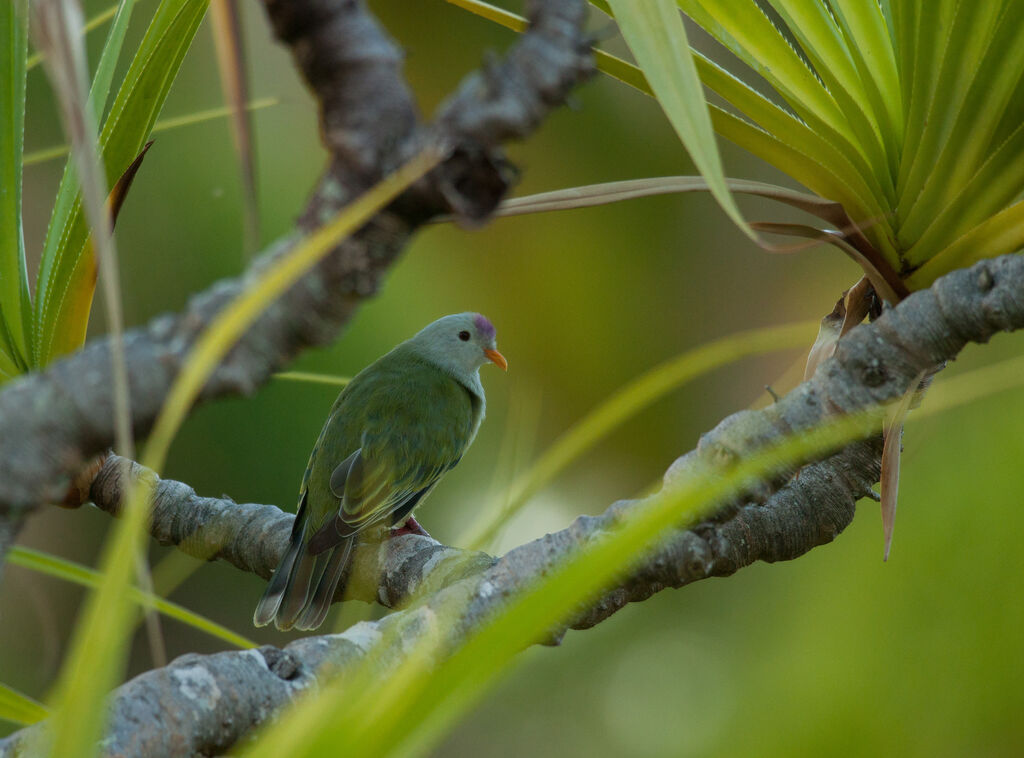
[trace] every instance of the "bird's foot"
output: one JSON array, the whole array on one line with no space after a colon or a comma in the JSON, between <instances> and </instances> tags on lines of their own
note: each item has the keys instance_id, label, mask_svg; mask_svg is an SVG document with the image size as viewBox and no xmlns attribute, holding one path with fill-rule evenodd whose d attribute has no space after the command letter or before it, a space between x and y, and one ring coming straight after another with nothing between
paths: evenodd
<instances>
[{"instance_id":1,"label":"bird's foot","mask_svg":"<svg viewBox=\"0 0 1024 758\"><path fill-rule=\"evenodd\" d=\"M399 536L405 534L414 534L433 539L431 536L414 517L410 516L403 525L391 528L391 537Z\"/></svg>"}]
</instances>

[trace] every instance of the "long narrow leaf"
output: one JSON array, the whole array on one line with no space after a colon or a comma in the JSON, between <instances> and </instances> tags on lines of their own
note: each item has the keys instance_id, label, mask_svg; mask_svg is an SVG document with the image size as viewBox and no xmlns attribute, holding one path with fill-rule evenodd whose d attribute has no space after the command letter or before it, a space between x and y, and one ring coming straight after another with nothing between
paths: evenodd
<instances>
[{"instance_id":1,"label":"long narrow leaf","mask_svg":"<svg viewBox=\"0 0 1024 758\"><path fill-rule=\"evenodd\" d=\"M103 272L105 303L112 336L110 352L113 378L113 407L116 450L123 456L134 458L127 380L122 341L123 325L116 248L113 238L109 210L105 203L108 192L107 180L96 148L97 134L86 83L87 65L84 47L79 31L83 22L78 3L61 0L36 0L34 7L38 43L45 56L47 71L56 94L65 131L73 148L72 155L81 186L80 192L86 216L92 229L96 254Z\"/></svg>"},{"instance_id":2,"label":"long narrow leaf","mask_svg":"<svg viewBox=\"0 0 1024 758\"><path fill-rule=\"evenodd\" d=\"M576 187L513 198L503 202L494 215L500 217L515 216L550 211L589 207L649 196L710 190L707 179L697 176L671 176L629 180ZM753 195L780 202L808 213L839 227L847 225L849 220L841 205L817 196L762 182L726 178L727 185L733 193Z\"/></svg>"},{"instance_id":3,"label":"long narrow leaf","mask_svg":"<svg viewBox=\"0 0 1024 758\"><path fill-rule=\"evenodd\" d=\"M0 349L0 384L1 384L23 373L24 369L17 365L9 353L5 353L3 349ZM6 325L0 324L0 330Z\"/></svg>"},{"instance_id":4,"label":"long narrow leaf","mask_svg":"<svg viewBox=\"0 0 1024 758\"><path fill-rule=\"evenodd\" d=\"M907 284L913 290L928 287L939 277L957 268L965 268L980 260L1014 252L1024 247L1024 201L1019 201L975 227L937 254L907 278Z\"/></svg>"},{"instance_id":5,"label":"long narrow leaf","mask_svg":"<svg viewBox=\"0 0 1024 758\"><path fill-rule=\"evenodd\" d=\"M21 725L29 725L45 719L49 715L49 711L42 704L4 684L0 683L0 718Z\"/></svg>"},{"instance_id":6,"label":"long narrow leaf","mask_svg":"<svg viewBox=\"0 0 1024 758\"><path fill-rule=\"evenodd\" d=\"M841 445L875 426L859 415L834 419L815 430L786 440L741 461L725 474L702 472L655 495L606 536L550 570L534 585L517 594L489 619L478 626L457 652L433 666L424 666L423 657L435 639L444 637L446 619L442 614L434 624L439 630L404 655L409 662L380 676L374 649L366 657L366 664L327 683L316 697L308 697L277 721L245 754L247 758L272 758L284 754L297 758L333 753L349 755L414 756L426 754L458 718L466 712L509 665L516 654L545 634L641 558L667 527L680 528L699 519L712 502L732 494L779 467ZM935 398L918 413L918 418L941 412L1002 390L1021 387L1021 358L962 378L973 380ZM338 710L336 703L344 701L346 708Z\"/></svg>"},{"instance_id":7,"label":"long narrow leaf","mask_svg":"<svg viewBox=\"0 0 1024 758\"><path fill-rule=\"evenodd\" d=\"M32 312L28 285L22 222L22 174L28 17L28 0L4 0L0 5L0 370L15 371L26 368L29 350Z\"/></svg>"},{"instance_id":8,"label":"long narrow leaf","mask_svg":"<svg viewBox=\"0 0 1024 758\"><path fill-rule=\"evenodd\" d=\"M131 14L136 0L120 0L114 11L112 24L106 40L88 97L93 123L99 123L106 105L115 68L119 59ZM69 160L66 164L52 213L40 269L40 276L37 280L37 306L31 359L35 365L39 365L41 333L39 311L42 271L49 263L50 234L56 220L74 212L81 213L81 196L78 190L76 168L73 160ZM76 260L72 269L65 274L66 278L61 283L77 308L73 308L63 315L58 311L50 321L54 331L60 329L65 332L78 328L84 335L87 324L71 325L67 323L69 319L76 318L81 310L81 283L90 279L89 269L93 266L91 261ZM91 251L82 257L92 259ZM61 353L50 353L46 360ZM103 194L106 195L107 186L103 186ZM91 286L88 301L91 305ZM76 36L75 43L80 43Z\"/></svg>"},{"instance_id":9,"label":"long narrow leaf","mask_svg":"<svg viewBox=\"0 0 1024 758\"><path fill-rule=\"evenodd\" d=\"M128 599L144 608L152 609L172 619L238 647L246 649L257 647L256 643L237 633L215 622L180 605L134 587L128 587ZM8 554L9 563L84 587L96 589L101 584L103 577L99 572L61 557L22 546L14 546Z\"/></svg>"},{"instance_id":10,"label":"long narrow leaf","mask_svg":"<svg viewBox=\"0 0 1024 758\"><path fill-rule=\"evenodd\" d=\"M97 258L92 248L91 235L87 249L66 282L66 296L61 317L56 323L53 339L52 355L56 357L77 350L84 344L98 275ZM107 199L107 206L111 227L115 224L121 207L147 151L152 143L148 143L143 151L116 182Z\"/></svg>"},{"instance_id":11,"label":"long narrow leaf","mask_svg":"<svg viewBox=\"0 0 1024 758\"><path fill-rule=\"evenodd\" d=\"M838 247L860 266L876 291L883 299L891 304L897 304L909 293L899 276L890 268L882 267L855 247L842 235L833 230L823 230L809 225L799 224L767 222L758 222L752 225L758 230L792 236L797 236L815 240Z\"/></svg>"},{"instance_id":12,"label":"long narrow leaf","mask_svg":"<svg viewBox=\"0 0 1024 758\"><path fill-rule=\"evenodd\" d=\"M59 707L54 715L52 755L66 758L95 755L105 713L105 695L116 682L122 670L133 619L127 593L145 532L152 482L144 479L135 487L122 517L106 544L101 561L102 582L89 597L75 627L70 651L63 666L57 689ZM434 150L422 153L341 211L334 220L295 245L289 253L277 259L234 301L225 307L201 336L172 387L142 455L142 465L158 472L162 467L170 442L210 373L244 331L268 305L349 234L366 222L372 215L439 162L442 156Z\"/></svg>"},{"instance_id":13,"label":"long narrow leaf","mask_svg":"<svg viewBox=\"0 0 1024 758\"><path fill-rule=\"evenodd\" d=\"M105 75L101 69L95 80L92 94L88 94L87 77L88 67L81 32L83 21L77 0L36 0L34 7L38 41L59 105L64 129L71 145L75 171L79 180L81 204L93 236L85 254L91 257L93 249L103 275L104 302L111 333L111 362L115 450L127 458L134 458L134 443L123 341L123 325L119 273L109 205L105 203L109 187L97 146L96 112L105 99L106 89L104 78L112 75L112 69ZM90 737L102 728L102 714L69 707L65 704L55 720L53 753L60 757L90 756L97 750ZM157 616L147 616L156 665L164 664L166 658ZM136 550L134 567L146 586L150 577L140 550ZM114 40L112 56L115 60L121 43ZM91 293L94 279L90 277L83 285ZM72 688L68 697L81 696ZM110 35L119 33L116 22ZM61 324L64 319L58 318L54 323Z\"/></svg>"},{"instance_id":14,"label":"long narrow leaf","mask_svg":"<svg viewBox=\"0 0 1024 758\"><path fill-rule=\"evenodd\" d=\"M880 490L881 494L880 500L884 539L883 561L887 561L890 554L894 530L895 515L898 501L899 478L902 447L903 425L918 389L920 383L926 372L921 372L911 384L899 402L887 417L883 431L884 439L881 463Z\"/></svg>"},{"instance_id":15,"label":"long narrow leaf","mask_svg":"<svg viewBox=\"0 0 1024 758\"><path fill-rule=\"evenodd\" d=\"M927 228L993 153L993 140L1002 118L1024 75L1024 25L1017 14L1006 13L961 107L954 115L954 125L938 157L930 167L922 190L916 198L908 198L909 210L899 231L899 238L905 247L913 246ZM925 260L908 256L911 265ZM1017 6L1024 12L1024 2ZM992 207L991 212L1002 209Z\"/></svg>"},{"instance_id":16,"label":"long narrow leaf","mask_svg":"<svg viewBox=\"0 0 1024 758\"><path fill-rule=\"evenodd\" d=\"M920 26L918 17L922 10L922 4L917 0L883 0L883 12L887 17L891 31L896 58L901 90L901 103L904 113L904 142L906 138L906 125L910 110L915 84L914 62L917 54L917 43Z\"/></svg>"},{"instance_id":17,"label":"long narrow leaf","mask_svg":"<svg viewBox=\"0 0 1024 758\"><path fill-rule=\"evenodd\" d=\"M927 125L928 112L936 95L937 84L949 37L949 30L958 6L958 0L932 0L926 8L920 7L920 0L898 0L894 9L894 20L902 25L901 42L907 46L907 54L901 53L902 68L901 76L908 84L904 85L904 104L907 109L906 126L896 193L901 194L906 185L910 169L913 164L921 136Z\"/></svg>"},{"instance_id":18,"label":"long narrow leaf","mask_svg":"<svg viewBox=\"0 0 1024 758\"><path fill-rule=\"evenodd\" d=\"M879 120L878 127L889 159L890 177L893 183L897 174L905 124L901 99L902 95L891 34L879 3L860 0L831 0L831 6L843 30L865 85L867 100Z\"/></svg>"},{"instance_id":19,"label":"long narrow leaf","mask_svg":"<svg viewBox=\"0 0 1024 758\"><path fill-rule=\"evenodd\" d=\"M89 96L95 122L100 124L109 95L115 69L118 63L133 8L137 0L120 0L99 60L90 91Z\"/></svg>"},{"instance_id":20,"label":"long narrow leaf","mask_svg":"<svg viewBox=\"0 0 1024 758\"><path fill-rule=\"evenodd\" d=\"M232 116L232 109L228 106L222 106L173 117L162 119L155 123L151 131L152 135L165 131L193 125L224 118ZM34 165L66 156L70 150L66 144L50 147L24 154L24 165ZM250 111L260 110L280 104L280 100L273 97L253 99L246 104L246 109Z\"/></svg>"},{"instance_id":21,"label":"long narrow leaf","mask_svg":"<svg viewBox=\"0 0 1024 758\"><path fill-rule=\"evenodd\" d=\"M205 12L208 0L163 0L156 11L115 99L99 137L107 177L119 177L142 149ZM34 356L37 365L45 365L52 357L52 342L66 293L64 286L85 250L88 232L72 177L66 171L59 190L40 264L35 303L37 329Z\"/></svg>"},{"instance_id":22,"label":"long narrow leaf","mask_svg":"<svg viewBox=\"0 0 1024 758\"><path fill-rule=\"evenodd\" d=\"M840 203L869 229L868 236L895 261L896 256L891 243L886 212L877 204L876 197L882 194L869 167L859 155L840 152L801 122L697 51L691 51L702 83L713 90L764 127L754 126L715 106L710 106L712 125L719 134L787 173L815 192ZM643 72L633 64L600 50L594 50L598 70L648 95L654 94ZM526 19L480 0L446 0L452 4L518 32L524 31L527 26ZM596 7L611 11L603 2L592 2ZM877 232L869 228L880 224L883 231Z\"/></svg>"},{"instance_id":23,"label":"long narrow leaf","mask_svg":"<svg viewBox=\"0 0 1024 758\"><path fill-rule=\"evenodd\" d=\"M634 3L629 0L611 0L610 4L624 36L666 114L701 174L707 179L713 195L734 223L752 239L754 235L744 220L726 185L723 169L706 104L689 48L682 20L672 0L651 0L645 3Z\"/></svg>"},{"instance_id":24,"label":"long narrow leaf","mask_svg":"<svg viewBox=\"0 0 1024 758\"><path fill-rule=\"evenodd\" d=\"M1003 8L1002 2L960 2L951 27L935 32L945 36L946 42L942 50L942 58L933 62L941 65L930 102L915 130L908 123L908 138L913 139L913 151L905 146L900 181L898 186L899 202L896 208L898 224L902 224L921 191L951 132L978 71L980 62L991 42Z\"/></svg>"},{"instance_id":25,"label":"long narrow leaf","mask_svg":"<svg viewBox=\"0 0 1024 758\"><path fill-rule=\"evenodd\" d=\"M833 125L843 120L841 111L816 76L760 8L750 0L679 0L677 6L721 44L765 79L808 121L813 119ZM852 133L847 132L845 137L852 141Z\"/></svg>"},{"instance_id":26,"label":"long narrow leaf","mask_svg":"<svg viewBox=\"0 0 1024 758\"><path fill-rule=\"evenodd\" d=\"M242 40L239 0L211 0L211 27L214 38L222 90L231 110L232 134L242 181L245 224L245 250L250 252L258 247L260 227L258 200L256 189L255 155L252 142L252 122L246 105L249 91Z\"/></svg>"},{"instance_id":27,"label":"long narrow leaf","mask_svg":"<svg viewBox=\"0 0 1024 758\"><path fill-rule=\"evenodd\" d=\"M770 0L772 6L785 22L814 66L815 71L824 83L847 119L857 125L855 131L862 135L870 135L872 141L884 144L881 127L884 118L883 109L868 96L869 89L861 75L847 41L833 15L824 3L801 0ZM886 192L893 193L892 181L886 181Z\"/></svg>"},{"instance_id":28,"label":"long narrow leaf","mask_svg":"<svg viewBox=\"0 0 1024 758\"><path fill-rule=\"evenodd\" d=\"M120 3L115 3L104 10L89 18L84 25L83 31L86 33L93 31L109 21L116 15L120 7ZM42 61L42 55L37 52L28 57L27 66L29 70L39 65Z\"/></svg>"},{"instance_id":29,"label":"long narrow leaf","mask_svg":"<svg viewBox=\"0 0 1024 758\"><path fill-rule=\"evenodd\" d=\"M842 152L859 152L880 182L889 175L884 149L873 130L864 127L862 120L851 120L838 105L834 98L754 0L678 0L679 7L698 24L771 84L810 127L830 141Z\"/></svg>"},{"instance_id":30,"label":"long narrow leaf","mask_svg":"<svg viewBox=\"0 0 1024 758\"><path fill-rule=\"evenodd\" d=\"M889 215L868 190L857 191L796 148L787 144L729 112L712 105L710 111L715 130L722 136L773 165L786 166L785 172L819 195L841 203L872 244L891 266L898 262L889 222Z\"/></svg>"},{"instance_id":31,"label":"long narrow leaf","mask_svg":"<svg viewBox=\"0 0 1024 758\"><path fill-rule=\"evenodd\" d=\"M924 264L962 235L996 214L1019 196L1024 185L1024 124L1020 124L1011 136L996 150L992 153L971 180L953 189L958 190L946 206L937 200L931 223L906 253L908 261Z\"/></svg>"},{"instance_id":32,"label":"long narrow leaf","mask_svg":"<svg viewBox=\"0 0 1024 758\"><path fill-rule=\"evenodd\" d=\"M855 151L841 151L820 134L698 51L693 51L698 74L703 84L718 94L744 115L778 140L795 147L810 158L854 186L864 186L876 197L891 197L894 191L891 180L885 177L880 181L861 154ZM786 166L776 166L785 172ZM858 106L858 113L864 113Z\"/></svg>"},{"instance_id":33,"label":"long narrow leaf","mask_svg":"<svg viewBox=\"0 0 1024 758\"><path fill-rule=\"evenodd\" d=\"M349 377L330 375L308 372L288 371L290 372L280 372L273 374L271 378L277 380L321 384L338 387L347 385L351 380Z\"/></svg>"},{"instance_id":34,"label":"long narrow leaf","mask_svg":"<svg viewBox=\"0 0 1024 758\"><path fill-rule=\"evenodd\" d=\"M77 0L36 0L35 10L39 29L39 47L45 56L47 70L56 93L65 130L72 146L76 172L80 180L80 196L92 232L80 262L84 264L84 271L78 265L65 285L67 307L55 321L56 328L70 329L70 338L79 344L83 340L96 279L96 261L101 269L106 314L110 332L115 450L127 458L134 458L134 444L123 340L124 329L119 274L113 231L113 219L121 205L141 160L141 154L120 179L106 203L108 183L97 149L96 120L104 103L126 28L128 11L134 0L123 0L113 24L90 95L86 83L88 66L80 32L83 23ZM156 666L166 665L163 639L156 614L146 614L147 628ZM148 567L140 551L137 555L137 570L144 587L151 587ZM65 346L60 338L69 336L58 331L54 338L54 350Z\"/></svg>"}]
</instances>

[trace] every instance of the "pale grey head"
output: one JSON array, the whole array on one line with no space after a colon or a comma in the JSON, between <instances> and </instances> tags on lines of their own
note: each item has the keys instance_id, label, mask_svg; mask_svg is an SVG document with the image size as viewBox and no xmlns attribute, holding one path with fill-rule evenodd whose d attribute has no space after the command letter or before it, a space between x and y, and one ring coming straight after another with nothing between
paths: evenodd
<instances>
[{"instance_id":1,"label":"pale grey head","mask_svg":"<svg viewBox=\"0 0 1024 758\"><path fill-rule=\"evenodd\" d=\"M478 373L481 366L491 361L507 371L507 362L496 347L496 329L487 318L478 313L464 312L443 317L427 326L409 340L408 344L423 358L449 373L466 386L483 396Z\"/></svg>"}]
</instances>

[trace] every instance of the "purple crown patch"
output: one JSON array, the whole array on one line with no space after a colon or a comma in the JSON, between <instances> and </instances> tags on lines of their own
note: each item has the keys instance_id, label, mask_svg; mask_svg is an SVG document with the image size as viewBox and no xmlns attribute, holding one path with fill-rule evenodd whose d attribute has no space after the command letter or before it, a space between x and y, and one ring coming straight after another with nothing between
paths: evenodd
<instances>
[{"instance_id":1,"label":"purple crown patch","mask_svg":"<svg viewBox=\"0 0 1024 758\"><path fill-rule=\"evenodd\" d=\"M476 314L474 318L474 325L481 336L489 340L494 338L496 334L496 330L492 323L487 318L481 314Z\"/></svg>"}]
</instances>

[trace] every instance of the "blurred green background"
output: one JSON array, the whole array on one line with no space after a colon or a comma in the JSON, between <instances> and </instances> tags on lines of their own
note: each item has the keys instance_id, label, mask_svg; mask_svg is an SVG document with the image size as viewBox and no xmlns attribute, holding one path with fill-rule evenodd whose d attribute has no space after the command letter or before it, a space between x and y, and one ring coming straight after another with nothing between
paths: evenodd
<instances>
[{"instance_id":1,"label":"blurred green background","mask_svg":"<svg viewBox=\"0 0 1024 758\"><path fill-rule=\"evenodd\" d=\"M884 565L878 506L866 501L852 527L836 542L790 564L754 566L729 579L662 593L587 632L569 634L560 648L527 650L514 671L438 748L437 755L539 756L864 755L1013 755L1024 741L1024 686L1022 530L1024 390L908 425L893 557ZM303 355L291 368L350 375L437 316L472 308L494 320L510 372L484 371L490 414L473 449L433 495L421 521L442 541L455 541L470 515L581 415L632 377L683 350L743 328L820 317L859 276L856 267L830 248L771 256L747 241L708 197L694 195L641 200L608 207L496 221L480 231L441 225L424 230L335 346ZM149 154L117 224L127 319L134 326L183 305L188 296L245 265L238 172L226 120L163 132ZM762 398L764 386L800 357L790 354L742 362L689 385L626 424L539 496L504 531L495 550L502 551L643 490L719 419ZM336 392L332 388L276 381L252 396L197 409L178 437L166 473L207 494L292 507L307 455ZM525 170L518 194L602 181L694 172L656 102L608 79L597 77L510 155ZM282 104L254 115L264 244L289 230L324 163L312 102L254 4L243 7L253 96L277 96ZM515 36L437 0L387 0L371 4L407 52L406 73L427 114L488 51L504 49ZM53 683L82 594L79 589L8 566L0 595L0 680L42 698ZM263 582L223 564L208 564L171 597L261 642L284 644L290 636L250 627ZM21 542L93 565L111 520L90 507L71 512L52 508L33 517ZM162 114L174 117L221 104L210 33L202 29ZM37 259L62 163L57 161L26 170L27 248ZM42 71L30 73L27 151L63 141ZM1009 336L966 350L947 375L1021 352L1024 337ZM223 644L169 621L163 624L170 656L223 649ZM726 145L729 175L786 183L771 170ZM744 199L748 219L778 218L778 208ZM141 634L132 657L133 674L152 666ZM336 625L375 611L358 605L333 612ZM154 0L140 0L136 14L151 14ZM105 330L97 307L91 333ZM89 38L94 53L103 39L100 31ZM153 546L154 562L169 551Z\"/></svg>"}]
</instances>

